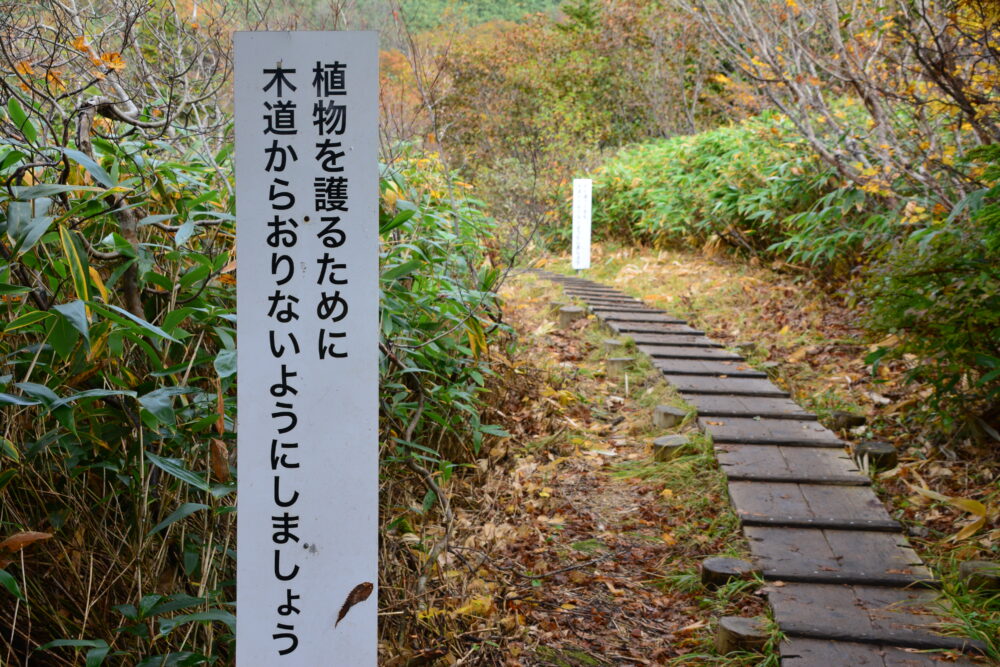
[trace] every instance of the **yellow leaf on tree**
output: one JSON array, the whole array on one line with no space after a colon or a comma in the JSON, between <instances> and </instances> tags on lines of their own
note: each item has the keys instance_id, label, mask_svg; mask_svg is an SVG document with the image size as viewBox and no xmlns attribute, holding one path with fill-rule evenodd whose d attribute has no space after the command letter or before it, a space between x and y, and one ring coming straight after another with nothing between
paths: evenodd
<instances>
[{"instance_id":1,"label":"yellow leaf on tree","mask_svg":"<svg viewBox=\"0 0 1000 667\"><path fill-rule=\"evenodd\" d=\"M29 76L34 75L34 71L29 62L25 61L21 61L16 64L14 68L15 72L23 76Z\"/></svg>"},{"instance_id":2,"label":"yellow leaf on tree","mask_svg":"<svg viewBox=\"0 0 1000 667\"><path fill-rule=\"evenodd\" d=\"M80 36L75 38L71 43L74 48L80 51L89 51L90 47L87 42L85 36Z\"/></svg>"},{"instance_id":3,"label":"yellow leaf on tree","mask_svg":"<svg viewBox=\"0 0 1000 667\"><path fill-rule=\"evenodd\" d=\"M100 61L103 66L114 71L120 71L125 69L125 63L119 52L105 52L100 56Z\"/></svg>"}]
</instances>

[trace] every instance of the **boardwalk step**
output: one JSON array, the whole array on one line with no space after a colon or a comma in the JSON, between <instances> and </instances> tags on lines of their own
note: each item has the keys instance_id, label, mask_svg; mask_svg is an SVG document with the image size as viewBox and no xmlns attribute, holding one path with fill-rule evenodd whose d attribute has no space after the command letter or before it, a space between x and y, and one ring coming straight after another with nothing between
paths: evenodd
<instances>
[{"instance_id":1,"label":"boardwalk step","mask_svg":"<svg viewBox=\"0 0 1000 667\"><path fill-rule=\"evenodd\" d=\"M619 333L626 334L638 333L643 334L672 334L695 335L704 335L704 332L684 324L670 323L654 323L630 322L615 320L608 320L604 323L611 329Z\"/></svg>"},{"instance_id":2,"label":"boardwalk step","mask_svg":"<svg viewBox=\"0 0 1000 667\"><path fill-rule=\"evenodd\" d=\"M863 486L870 485L870 479L859 471L854 461L840 448L827 448L739 444L715 444L716 456L721 467L731 482L744 480L751 481L796 482L802 483Z\"/></svg>"},{"instance_id":3,"label":"boardwalk step","mask_svg":"<svg viewBox=\"0 0 1000 667\"><path fill-rule=\"evenodd\" d=\"M603 321L607 322L650 323L685 325L684 321L661 313L656 311L636 312L631 312L620 310L613 310L606 309L602 310L595 310L595 314Z\"/></svg>"},{"instance_id":4,"label":"boardwalk step","mask_svg":"<svg viewBox=\"0 0 1000 667\"><path fill-rule=\"evenodd\" d=\"M868 487L856 486L841 486L795 483L771 483L740 481L732 481L729 485L729 492L732 503L744 525L788 526L836 529L878 530L896 532L901 530L900 524L892 519L881 502Z\"/></svg>"},{"instance_id":5,"label":"boardwalk step","mask_svg":"<svg viewBox=\"0 0 1000 667\"><path fill-rule=\"evenodd\" d=\"M780 389L766 379L750 378L725 378L698 376L685 376L665 373L666 378L681 394L694 394L745 395L767 397L788 397L788 393Z\"/></svg>"},{"instance_id":6,"label":"boardwalk step","mask_svg":"<svg viewBox=\"0 0 1000 667\"><path fill-rule=\"evenodd\" d=\"M796 403L790 399L778 398L768 398L741 396L711 395L694 395L687 399L698 411L699 416L713 418L741 417L816 421L817 417L813 414L804 410Z\"/></svg>"},{"instance_id":7,"label":"boardwalk step","mask_svg":"<svg viewBox=\"0 0 1000 667\"><path fill-rule=\"evenodd\" d=\"M710 433L714 441L722 443L733 442L756 444L766 444L805 443L818 446L842 447L847 446L834 433L817 422L780 419L758 419L743 417L733 417L719 418L701 417L698 422L706 432Z\"/></svg>"},{"instance_id":8,"label":"boardwalk step","mask_svg":"<svg viewBox=\"0 0 1000 667\"><path fill-rule=\"evenodd\" d=\"M934 591L851 585L796 584L790 583L780 587L768 586L768 595L778 627L788 636L877 644L920 649L951 648L965 650L981 649L982 643L962 638L941 636L933 631L942 622L937 605L937 595ZM854 664L842 662L833 664Z\"/></svg>"},{"instance_id":9,"label":"boardwalk step","mask_svg":"<svg viewBox=\"0 0 1000 667\"><path fill-rule=\"evenodd\" d=\"M720 348L687 346L644 345L638 345L638 349L654 359L691 359L725 361L738 361L742 362L742 358L735 354Z\"/></svg>"},{"instance_id":10,"label":"boardwalk step","mask_svg":"<svg viewBox=\"0 0 1000 667\"><path fill-rule=\"evenodd\" d=\"M905 649L886 645L794 637L782 642L780 647L781 663L783 667L970 667L976 664L969 660L960 659L956 660L952 656L933 653L918 652L914 649Z\"/></svg>"},{"instance_id":11,"label":"boardwalk step","mask_svg":"<svg viewBox=\"0 0 1000 667\"><path fill-rule=\"evenodd\" d=\"M906 586L919 582L932 583L932 576L902 535L868 530L839 530L758 526L745 526L744 531L750 543L750 549L765 579L802 582L862 584L876 586Z\"/></svg>"},{"instance_id":12,"label":"boardwalk step","mask_svg":"<svg viewBox=\"0 0 1000 667\"><path fill-rule=\"evenodd\" d=\"M701 347L722 348L720 344L702 335L679 332L669 332L645 333L634 332L623 335L632 340L638 345L647 345L661 348L672 347Z\"/></svg>"},{"instance_id":13,"label":"boardwalk step","mask_svg":"<svg viewBox=\"0 0 1000 667\"><path fill-rule=\"evenodd\" d=\"M653 358L653 365L665 373L680 375L694 375L724 377L738 377L767 378L766 374L751 367L742 360L707 360L664 358Z\"/></svg>"}]
</instances>

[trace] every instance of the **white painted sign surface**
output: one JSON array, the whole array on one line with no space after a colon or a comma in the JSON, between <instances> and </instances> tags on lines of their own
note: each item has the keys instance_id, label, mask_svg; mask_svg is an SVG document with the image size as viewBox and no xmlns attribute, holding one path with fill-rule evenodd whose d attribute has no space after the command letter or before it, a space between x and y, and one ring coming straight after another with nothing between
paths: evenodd
<instances>
[{"instance_id":1,"label":"white painted sign surface","mask_svg":"<svg viewBox=\"0 0 1000 667\"><path fill-rule=\"evenodd\" d=\"M378 45L375 32L246 32L235 35L236 187L237 191L238 421L237 666L363 667L376 665L378 453L378 363L377 128ZM350 596L354 603L340 622L337 617Z\"/></svg>"},{"instance_id":2,"label":"white painted sign surface","mask_svg":"<svg viewBox=\"0 0 1000 667\"><path fill-rule=\"evenodd\" d=\"M592 179L573 179L573 229L572 252L572 268L578 270L590 268L591 258Z\"/></svg>"}]
</instances>

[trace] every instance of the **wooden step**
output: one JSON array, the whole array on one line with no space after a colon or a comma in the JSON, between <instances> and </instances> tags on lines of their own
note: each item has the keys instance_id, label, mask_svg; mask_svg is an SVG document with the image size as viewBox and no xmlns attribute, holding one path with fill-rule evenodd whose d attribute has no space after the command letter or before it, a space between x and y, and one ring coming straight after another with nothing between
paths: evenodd
<instances>
[{"instance_id":1,"label":"wooden step","mask_svg":"<svg viewBox=\"0 0 1000 667\"><path fill-rule=\"evenodd\" d=\"M817 421L817 416L806 411L790 399L753 397L730 395L693 395L687 400L697 409L699 416L711 418L725 418L732 417L782 419L813 421Z\"/></svg>"},{"instance_id":2,"label":"wooden step","mask_svg":"<svg viewBox=\"0 0 1000 667\"><path fill-rule=\"evenodd\" d=\"M652 360L655 367L670 375L692 375L713 376L723 378L749 377L754 378L766 378L767 374L750 367L744 360L709 360L662 358L657 357Z\"/></svg>"},{"instance_id":3,"label":"wooden step","mask_svg":"<svg viewBox=\"0 0 1000 667\"><path fill-rule=\"evenodd\" d=\"M604 324L619 334L625 334L637 333L644 334L674 334L697 335L704 335L704 332L681 323L657 323L631 322L616 320L606 320Z\"/></svg>"},{"instance_id":4,"label":"wooden step","mask_svg":"<svg viewBox=\"0 0 1000 667\"><path fill-rule=\"evenodd\" d=\"M978 663L965 659L956 659L953 654L917 652L917 650L877 644L791 637L780 644L781 667L972 667Z\"/></svg>"},{"instance_id":5,"label":"wooden step","mask_svg":"<svg viewBox=\"0 0 1000 667\"><path fill-rule=\"evenodd\" d=\"M676 347L721 348L720 344L702 335L679 332L653 333L642 333L632 332L623 334L623 337L630 339L638 345L646 345L663 348Z\"/></svg>"},{"instance_id":6,"label":"wooden step","mask_svg":"<svg viewBox=\"0 0 1000 667\"><path fill-rule=\"evenodd\" d=\"M665 377L681 394L698 394L745 395L765 397L788 397L788 393L780 389L766 379L758 378L726 378L676 375L664 373Z\"/></svg>"},{"instance_id":7,"label":"wooden step","mask_svg":"<svg viewBox=\"0 0 1000 667\"><path fill-rule=\"evenodd\" d=\"M788 636L886 645L922 649L948 648L974 652L982 649L982 643L963 638L943 636L934 630L944 620L939 616L938 597L934 591L922 589L906 589L851 585L789 583L783 586L767 586L767 593L778 627Z\"/></svg>"},{"instance_id":8,"label":"wooden step","mask_svg":"<svg viewBox=\"0 0 1000 667\"><path fill-rule=\"evenodd\" d=\"M868 486L840 486L805 483L730 481L729 493L733 506L744 525L778 526L833 529L870 530L900 532L902 528L898 522L892 519L881 502Z\"/></svg>"},{"instance_id":9,"label":"wooden step","mask_svg":"<svg viewBox=\"0 0 1000 667\"><path fill-rule=\"evenodd\" d=\"M845 443L838 438L833 432L815 421L775 419L758 419L743 417L701 417L698 422L705 432L710 434L715 442L725 443L730 442L756 444L807 444L817 446L846 447Z\"/></svg>"},{"instance_id":10,"label":"wooden step","mask_svg":"<svg viewBox=\"0 0 1000 667\"><path fill-rule=\"evenodd\" d=\"M651 310L646 312L631 312L619 310L602 309L604 310L595 310L595 314L603 321L607 322L611 321L635 323L652 323L684 325L684 321L664 314L660 311Z\"/></svg>"},{"instance_id":11,"label":"wooden step","mask_svg":"<svg viewBox=\"0 0 1000 667\"><path fill-rule=\"evenodd\" d=\"M724 361L742 361L741 356L717 347L706 347L648 344L639 344L636 348L654 359L690 359Z\"/></svg>"},{"instance_id":12,"label":"wooden step","mask_svg":"<svg viewBox=\"0 0 1000 667\"><path fill-rule=\"evenodd\" d=\"M920 582L932 583L933 577L902 535L869 530L838 530L760 526L745 526L744 531L750 543L751 552L765 579L802 582L861 584L875 586L906 586Z\"/></svg>"},{"instance_id":13,"label":"wooden step","mask_svg":"<svg viewBox=\"0 0 1000 667\"><path fill-rule=\"evenodd\" d=\"M715 452L721 468L730 480L793 482L817 484L865 486L871 484L869 477L860 472L855 463L842 448L791 447L767 445L729 444L715 444Z\"/></svg>"}]
</instances>

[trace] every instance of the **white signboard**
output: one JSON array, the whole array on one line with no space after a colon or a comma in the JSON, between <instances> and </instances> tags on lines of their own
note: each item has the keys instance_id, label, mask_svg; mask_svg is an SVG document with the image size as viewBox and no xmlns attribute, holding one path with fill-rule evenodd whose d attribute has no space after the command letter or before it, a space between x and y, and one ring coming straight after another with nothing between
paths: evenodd
<instances>
[{"instance_id":1,"label":"white signboard","mask_svg":"<svg viewBox=\"0 0 1000 667\"><path fill-rule=\"evenodd\" d=\"M591 260L591 249L592 179L573 179L573 228L572 251L572 268L579 270L590 268Z\"/></svg>"},{"instance_id":2,"label":"white signboard","mask_svg":"<svg viewBox=\"0 0 1000 667\"><path fill-rule=\"evenodd\" d=\"M246 32L235 35L236 188L237 192L238 419L237 666L374 667L377 647L378 366L377 126L378 46L375 32Z\"/></svg>"}]
</instances>

